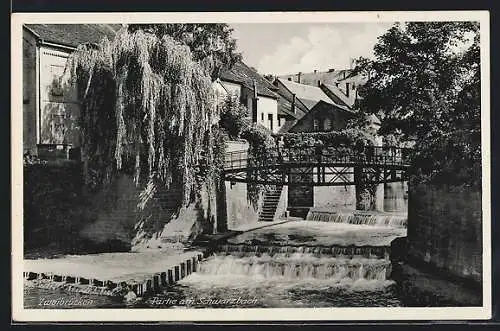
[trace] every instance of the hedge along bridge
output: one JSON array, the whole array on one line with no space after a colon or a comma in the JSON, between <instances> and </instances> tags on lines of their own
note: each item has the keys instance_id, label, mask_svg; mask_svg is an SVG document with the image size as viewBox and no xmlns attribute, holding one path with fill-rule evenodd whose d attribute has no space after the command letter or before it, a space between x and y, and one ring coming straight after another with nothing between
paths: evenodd
<instances>
[{"instance_id":1,"label":"hedge along bridge","mask_svg":"<svg viewBox=\"0 0 500 331\"><path fill-rule=\"evenodd\" d=\"M408 180L408 171L410 164L410 153L412 149L388 146L372 146L360 148L345 146L307 146L303 147L283 147L271 149L264 159L249 155L247 151L236 151L226 153L224 170L225 180L233 182L240 182L270 185L302 185L325 186L339 186L363 184L377 184L395 182L400 182Z\"/></svg>"}]
</instances>

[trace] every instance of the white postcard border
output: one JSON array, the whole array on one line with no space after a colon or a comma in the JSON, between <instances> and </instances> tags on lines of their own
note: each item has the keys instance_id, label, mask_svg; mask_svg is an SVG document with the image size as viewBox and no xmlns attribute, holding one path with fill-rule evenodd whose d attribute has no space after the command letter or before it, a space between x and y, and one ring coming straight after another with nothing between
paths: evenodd
<instances>
[{"instance_id":1,"label":"white postcard border","mask_svg":"<svg viewBox=\"0 0 500 331\"><path fill-rule=\"evenodd\" d=\"M12 320L17 321L72 321L112 321L116 322L139 321L321 321L444 320L475 320L491 318L491 208L490 175L490 40L489 11L393 11L379 12L235 12L213 13L209 12L197 13L15 13L11 15L11 124L12 222ZM283 308L219 309L35 309L24 309L23 304L23 198L22 117L22 25L32 23L42 24L67 23L163 23L167 22L186 23L202 22L247 23L287 23L294 22L313 23L356 22L392 22L395 21L480 21L481 59L482 158L483 181L482 194L483 216L483 307L437 308Z\"/></svg>"}]
</instances>

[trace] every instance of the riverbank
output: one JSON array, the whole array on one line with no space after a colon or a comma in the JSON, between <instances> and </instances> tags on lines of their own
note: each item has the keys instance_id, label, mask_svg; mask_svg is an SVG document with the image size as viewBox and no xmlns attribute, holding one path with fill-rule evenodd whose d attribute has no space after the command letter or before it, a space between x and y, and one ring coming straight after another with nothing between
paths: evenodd
<instances>
[{"instance_id":1,"label":"riverbank","mask_svg":"<svg viewBox=\"0 0 500 331\"><path fill-rule=\"evenodd\" d=\"M223 241L245 232L285 223L290 220L279 220L279 221L248 224L243 228L214 235L208 235L191 248L180 244L156 250L137 252L93 253L83 252L78 255L69 255L64 253L56 247L48 247L30 251L25 255L24 264L24 277L26 281L26 286L51 290L61 290L80 293L112 296L125 294L131 290L137 297L149 292L156 291L164 287L171 285L196 271L198 263L205 257L208 251L205 247L209 247L211 243Z\"/></svg>"},{"instance_id":2,"label":"riverbank","mask_svg":"<svg viewBox=\"0 0 500 331\"><path fill-rule=\"evenodd\" d=\"M123 296L133 292L133 296L140 296L145 294L173 284L177 281L196 271L198 264L202 259L204 254L202 250L194 250L186 251L176 248L153 252L121 253L109 253L82 255L70 255L59 258L28 260L24 260L24 278L28 286L47 288L62 288L68 291L105 295Z\"/></svg>"}]
</instances>

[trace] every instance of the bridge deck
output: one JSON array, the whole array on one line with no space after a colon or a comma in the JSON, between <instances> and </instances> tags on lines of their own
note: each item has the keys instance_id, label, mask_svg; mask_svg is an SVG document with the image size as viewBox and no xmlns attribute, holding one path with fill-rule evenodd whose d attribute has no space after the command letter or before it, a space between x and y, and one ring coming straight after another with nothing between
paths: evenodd
<instances>
[{"instance_id":1,"label":"bridge deck","mask_svg":"<svg viewBox=\"0 0 500 331\"><path fill-rule=\"evenodd\" d=\"M410 163L410 150L404 148L375 146L361 149L356 149L351 147L311 146L310 147L273 149L267 153L266 158L258 158L250 156L247 151L239 151L227 153L224 166L225 178L232 181L277 185L290 184L319 185L355 185L354 168L361 169L368 181L375 183L391 182L405 180L407 169Z\"/></svg>"}]
</instances>

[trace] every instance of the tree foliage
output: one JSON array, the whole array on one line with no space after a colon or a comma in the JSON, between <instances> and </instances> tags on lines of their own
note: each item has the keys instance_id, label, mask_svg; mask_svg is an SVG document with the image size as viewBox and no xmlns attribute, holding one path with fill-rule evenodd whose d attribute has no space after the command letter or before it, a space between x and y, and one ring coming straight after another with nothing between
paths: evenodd
<instances>
[{"instance_id":1,"label":"tree foliage","mask_svg":"<svg viewBox=\"0 0 500 331\"><path fill-rule=\"evenodd\" d=\"M383 119L380 133L399 135L404 139L416 141L414 170L423 178L445 182L458 180L470 184L480 183L481 178L477 176L477 168L481 161L480 146L480 87L479 24L472 22L411 22L403 24L396 24L380 37L374 48L374 60L360 59L357 63L356 71L367 76L369 81L360 89L360 106L362 111L376 114Z\"/></svg>"},{"instance_id":2,"label":"tree foliage","mask_svg":"<svg viewBox=\"0 0 500 331\"><path fill-rule=\"evenodd\" d=\"M116 35L113 41L103 40L96 49L81 45L72 56L70 63L82 97L81 116L82 138L82 155L87 176L94 174L101 186L107 184L119 170L133 173L135 183L144 185L141 202L142 207L153 196L158 188L167 188L173 183L182 187L184 205L190 201L201 170L206 169L200 179L206 182L212 181L220 169L215 161L222 158L220 150L212 148L214 141L218 140L217 125L218 114L215 106L209 68L198 62L188 46L165 34L161 36L139 29L132 31L123 28Z\"/></svg>"},{"instance_id":3,"label":"tree foliage","mask_svg":"<svg viewBox=\"0 0 500 331\"><path fill-rule=\"evenodd\" d=\"M343 130L326 132L310 132L288 133L283 134L284 146L292 148L297 148L309 146L355 146L373 146L375 142L375 136L366 130L357 128L347 128Z\"/></svg>"},{"instance_id":4,"label":"tree foliage","mask_svg":"<svg viewBox=\"0 0 500 331\"><path fill-rule=\"evenodd\" d=\"M180 24L132 24L128 26L129 32L134 32L138 30L142 30L151 32L155 34L160 38L166 35L188 46L191 52L194 61L199 62L210 74L212 80L215 80L223 69L228 68L241 59L241 54L236 51L237 48L236 41L232 36L233 29L226 24L216 23L218 24Z\"/></svg>"},{"instance_id":5,"label":"tree foliage","mask_svg":"<svg viewBox=\"0 0 500 331\"><path fill-rule=\"evenodd\" d=\"M225 131L231 139L239 139L244 129L248 129L250 123L248 116L249 110L239 101L238 96L228 95L223 101L220 107L220 122L219 122L221 129L225 130Z\"/></svg>"}]
</instances>

